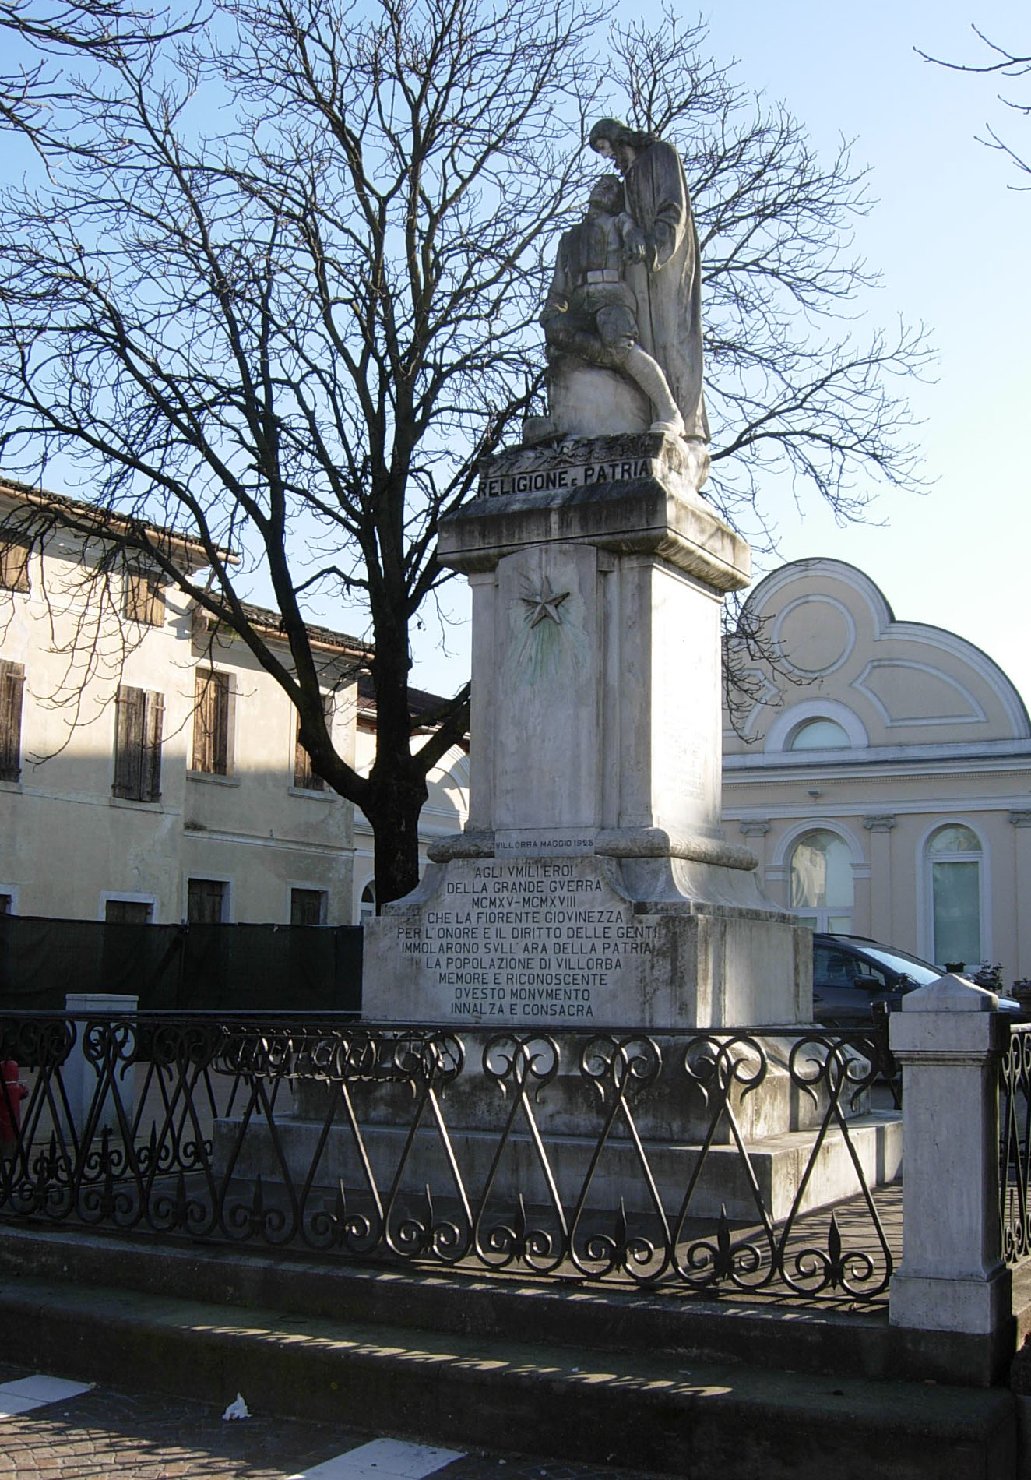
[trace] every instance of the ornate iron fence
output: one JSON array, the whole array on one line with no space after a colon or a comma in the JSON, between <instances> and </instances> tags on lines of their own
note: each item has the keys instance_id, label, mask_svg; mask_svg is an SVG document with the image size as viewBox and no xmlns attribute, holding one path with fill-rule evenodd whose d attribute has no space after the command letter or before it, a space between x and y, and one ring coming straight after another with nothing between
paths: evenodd
<instances>
[{"instance_id":1,"label":"ornate iron fence","mask_svg":"<svg viewBox=\"0 0 1031 1480\"><path fill-rule=\"evenodd\" d=\"M885 1297L894 1262L876 1185L895 1176L902 1149L897 1116L866 1110L867 1095L883 1069L876 1043L826 1031L685 1033L385 1026L339 1020L303 1022L274 1016L74 1019L41 1015L0 1016L0 1217L384 1261L719 1293L877 1300Z\"/></svg>"},{"instance_id":2,"label":"ornate iron fence","mask_svg":"<svg viewBox=\"0 0 1031 1480\"><path fill-rule=\"evenodd\" d=\"M1029 1201L1029 1183L1031 1179L1031 1023L1014 1023L1011 1028L1008 1051L1002 1056L999 1071L1000 1167L1002 1256L1007 1264L1018 1264L1031 1254L1031 1205Z\"/></svg>"}]
</instances>

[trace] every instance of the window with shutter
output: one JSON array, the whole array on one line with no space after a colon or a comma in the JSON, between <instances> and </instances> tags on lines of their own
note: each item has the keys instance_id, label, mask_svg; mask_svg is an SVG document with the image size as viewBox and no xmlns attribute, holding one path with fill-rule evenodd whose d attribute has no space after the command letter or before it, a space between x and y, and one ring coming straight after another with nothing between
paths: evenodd
<instances>
[{"instance_id":1,"label":"window with shutter","mask_svg":"<svg viewBox=\"0 0 1031 1480\"><path fill-rule=\"evenodd\" d=\"M162 626L164 622L164 596L159 578L141 571L128 571L124 590L123 613L129 620L145 625Z\"/></svg>"},{"instance_id":2,"label":"window with shutter","mask_svg":"<svg viewBox=\"0 0 1031 1480\"><path fill-rule=\"evenodd\" d=\"M105 903L105 922L117 924L150 924L153 919L153 903L141 901L118 899L108 899Z\"/></svg>"},{"instance_id":3,"label":"window with shutter","mask_svg":"<svg viewBox=\"0 0 1031 1480\"><path fill-rule=\"evenodd\" d=\"M224 881L190 878L187 884L187 919L190 924L216 924L223 923L225 916L228 887Z\"/></svg>"},{"instance_id":4,"label":"window with shutter","mask_svg":"<svg viewBox=\"0 0 1031 1480\"><path fill-rule=\"evenodd\" d=\"M29 549L26 545L9 541L0 541L0 587L14 591L25 592L29 590Z\"/></svg>"},{"instance_id":5,"label":"window with shutter","mask_svg":"<svg viewBox=\"0 0 1031 1480\"><path fill-rule=\"evenodd\" d=\"M22 664L0 660L0 780L17 781L20 777L22 709L24 680L24 668Z\"/></svg>"},{"instance_id":6,"label":"window with shutter","mask_svg":"<svg viewBox=\"0 0 1031 1480\"><path fill-rule=\"evenodd\" d=\"M302 888L292 888L290 892L290 925L295 926L320 926L325 925L328 901L327 891Z\"/></svg>"},{"instance_id":7,"label":"window with shutter","mask_svg":"<svg viewBox=\"0 0 1031 1480\"><path fill-rule=\"evenodd\" d=\"M193 750L191 767L194 771L217 775L228 775L230 754L229 736L230 683L229 674L204 669L196 673Z\"/></svg>"},{"instance_id":8,"label":"window with shutter","mask_svg":"<svg viewBox=\"0 0 1031 1480\"><path fill-rule=\"evenodd\" d=\"M161 748L164 704L163 695L121 684L116 701L115 760L113 794L118 798L150 802L160 799Z\"/></svg>"},{"instance_id":9,"label":"window with shutter","mask_svg":"<svg viewBox=\"0 0 1031 1480\"><path fill-rule=\"evenodd\" d=\"M297 723L295 743L294 774L294 788L312 791L323 791L327 787L324 779L313 769L311 758L300 741L300 717L297 715ZM323 706L327 721L327 726L331 728L331 723L333 700L331 695L323 695Z\"/></svg>"}]
</instances>

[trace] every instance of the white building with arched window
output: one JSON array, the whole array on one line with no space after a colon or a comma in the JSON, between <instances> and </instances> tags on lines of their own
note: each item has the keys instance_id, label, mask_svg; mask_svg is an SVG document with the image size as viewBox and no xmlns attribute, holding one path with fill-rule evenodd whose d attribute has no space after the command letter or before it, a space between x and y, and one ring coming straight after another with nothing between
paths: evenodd
<instances>
[{"instance_id":1,"label":"white building with arched window","mask_svg":"<svg viewBox=\"0 0 1031 1480\"><path fill-rule=\"evenodd\" d=\"M724 740L724 832L755 851L767 894L812 922L815 929L867 935L944 965L1000 962L1005 981L1031 976L1031 721L1020 697L1002 670L980 649L942 628L896 620L882 593L863 572L838 560L812 559L790 563L760 582L746 603L742 626L754 639L736 645L733 664L746 673L749 702L736 712L737 731L726 716Z\"/></svg>"}]
</instances>

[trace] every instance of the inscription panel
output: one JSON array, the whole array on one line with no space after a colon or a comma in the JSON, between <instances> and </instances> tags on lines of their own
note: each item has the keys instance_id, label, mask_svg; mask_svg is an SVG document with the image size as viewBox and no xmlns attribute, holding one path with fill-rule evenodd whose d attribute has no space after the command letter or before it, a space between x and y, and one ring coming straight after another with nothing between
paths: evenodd
<instances>
[{"instance_id":1,"label":"inscription panel","mask_svg":"<svg viewBox=\"0 0 1031 1480\"><path fill-rule=\"evenodd\" d=\"M610 483L655 477L655 461L644 456L616 459L489 474L481 479L480 493L488 497L494 497L541 492L560 491L582 486L602 486Z\"/></svg>"},{"instance_id":2,"label":"inscription panel","mask_svg":"<svg viewBox=\"0 0 1031 1480\"><path fill-rule=\"evenodd\" d=\"M404 962L416 968L427 1001L437 1012L460 1018L610 1022L621 1017L661 946L657 921L640 915L607 884L594 860L508 857L451 864L433 904L391 922L396 933L394 947Z\"/></svg>"},{"instance_id":3,"label":"inscription panel","mask_svg":"<svg viewBox=\"0 0 1031 1480\"><path fill-rule=\"evenodd\" d=\"M593 828L573 828L560 829L495 829L494 849L498 855L541 854L557 856L565 855L576 856L593 852L595 844L595 832Z\"/></svg>"}]
</instances>

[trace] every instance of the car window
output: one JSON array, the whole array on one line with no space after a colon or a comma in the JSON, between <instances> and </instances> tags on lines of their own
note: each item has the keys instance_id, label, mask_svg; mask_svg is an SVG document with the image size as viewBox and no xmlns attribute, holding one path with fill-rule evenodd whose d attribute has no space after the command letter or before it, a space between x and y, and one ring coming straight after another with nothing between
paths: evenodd
<instances>
[{"instance_id":1,"label":"car window","mask_svg":"<svg viewBox=\"0 0 1031 1480\"><path fill-rule=\"evenodd\" d=\"M854 972L854 960L847 953L831 947L816 945L814 949L814 982L822 987L850 988Z\"/></svg>"},{"instance_id":2,"label":"car window","mask_svg":"<svg viewBox=\"0 0 1031 1480\"><path fill-rule=\"evenodd\" d=\"M852 989L856 986L870 987L874 985L884 988L887 984L887 977L876 965L849 951L825 945L814 944L814 985L821 989Z\"/></svg>"},{"instance_id":3,"label":"car window","mask_svg":"<svg viewBox=\"0 0 1031 1480\"><path fill-rule=\"evenodd\" d=\"M940 974L935 967L908 956L894 953L877 946L865 946L861 947L863 956L880 962L896 973L905 975L919 985L926 985L938 979ZM877 970L872 964L870 970Z\"/></svg>"},{"instance_id":4,"label":"car window","mask_svg":"<svg viewBox=\"0 0 1031 1480\"><path fill-rule=\"evenodd\" d=\"M875 984L879 987L888 987L888 978L885 972L868 960L860 958L855 960L853 966L855 977L865 985Z\"/></svg>"}]
</instances>

